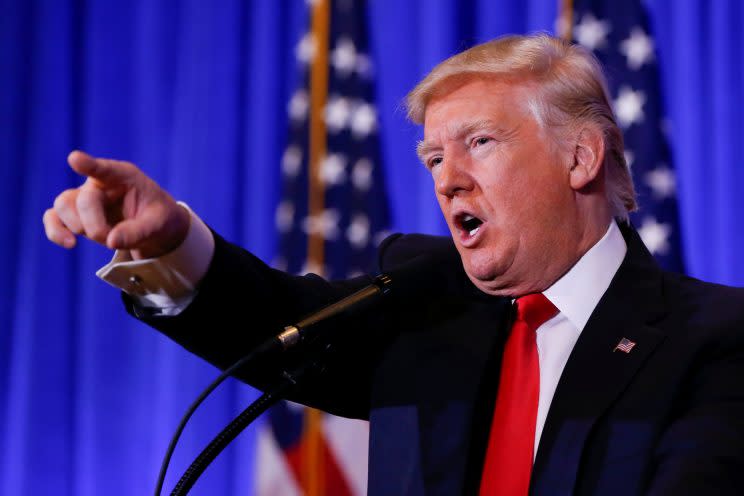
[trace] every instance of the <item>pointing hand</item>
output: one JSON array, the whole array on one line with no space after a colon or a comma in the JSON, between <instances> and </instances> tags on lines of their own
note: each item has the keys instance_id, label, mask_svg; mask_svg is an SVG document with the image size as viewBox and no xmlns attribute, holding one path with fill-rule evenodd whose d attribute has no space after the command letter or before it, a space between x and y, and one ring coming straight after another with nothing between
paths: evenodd
<instances>
[{"instance_id":1,"label":"pointing hand","mask_svg":"<svg viewBox=\"0 0 744 496\"><path fill-rule=\"evenodd\" d=\"M156 257L166 254L179 246L187 235L190 219L188 211L177 204L170 195L134 165L128 162L92 157L81 151L73 151L68 157L68 163L73 170L87 179L80 187L64 191L56 197L53 207L47 210L43 217L46 235L50 241L69 249L76 245L76 235L82 235L112 249L130 250L134 259Z\"/></svg>"}]
</instances>

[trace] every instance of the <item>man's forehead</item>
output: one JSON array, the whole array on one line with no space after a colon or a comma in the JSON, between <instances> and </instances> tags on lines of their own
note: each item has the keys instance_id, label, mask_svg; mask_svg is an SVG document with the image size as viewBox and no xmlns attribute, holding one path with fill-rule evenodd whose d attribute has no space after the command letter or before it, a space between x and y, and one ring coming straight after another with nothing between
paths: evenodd
<instances>
[{"instance_id":1,"label":"man's forehead","mask_svg":"<svg viewBox=\"0 0 744 496\"><path fill-rule=\"evenodd\" d=\"M442 140L451 139L459 139L478 131L487 131L498 134L510 134L526 119L534 118L528 102L529 96L520 91L508 93L474 92L472 94L464 93L457 94L451 99L441 99L426 108L424 123L424 143L433 145Z\"/></svg>"},{"instance_id":2,"label":"man's forehead","mask_svg":"<svg viewBox=\"0 0 744 496\"><path fill-rule=\"evenodd\" d=\"M456 87L450 87L448 91L439 92L429 100L425 108L423 121L425 132L432 124L433 120L439 128L442 124L453 125L463 125L461 121L469 123L491 119L501 121L504 114L511 114L515 112L523 115L526 108L525 103L529 96L535 89L529 86L523 81L507 81L500 79L478 78L469 81ZM442 113L446 114L445 123L441 122ZM452 122L454 116L456 122Z\"/></svg>"}]
</instances>

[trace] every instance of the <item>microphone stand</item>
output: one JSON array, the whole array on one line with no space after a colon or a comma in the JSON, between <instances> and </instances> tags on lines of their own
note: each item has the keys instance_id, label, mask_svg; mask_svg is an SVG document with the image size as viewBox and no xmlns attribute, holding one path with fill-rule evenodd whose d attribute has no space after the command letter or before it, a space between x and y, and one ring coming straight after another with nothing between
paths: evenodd
<instances>
[{"instance_id":1,"label":"microphone stand","mask_svg":"<svg viewBox=\"0 0 744 496\"><path fill-rule=\"evenodd\" d=\"M310 373L321 373L324 367L318 357L307 357L300 365L290 372L284 371L280 380L272 389L263 394L236 417L210 442L186 470L172 491L171 496L185 496L201 475L211 463L235 438L264 412L279 401L291 388L295 386ZM326 352L331 348L329 344L321 351Z\"/></svg>"},{"instance_id":2,"label":"microphone stand","mask_svg":"<svg viewBox=\"0 0 744 496\"><path fill-rule=\"evenodd\" d=\"M224 371L204 390L189 408L183 417L170 443L162 463L155 491L155 496L160 496L169 463L177 442L188 421L195 411L211 392L229 376L259 356L273 351L286 350L304 342L316 341L323 333L315 329L316 324L354 309L358 309L377 301L389 292L392 281L389 276L382 274L373 279L370 284L336 302L332 303L309 315L293 325L286 326L283 332L267 340L257 348ZM192 487L196 480L217 455L243 430L261 414L280 399L280 395L293 386L309 371L322 371L322 367L310 353L300 365L289 373L284 371L281 380L274 390L261 396L232 421L202 452L185 473L171 494L176 495L185 494ZM326 344L320 355L330 350L330 344Z\"/></svg>"}]
</instances>

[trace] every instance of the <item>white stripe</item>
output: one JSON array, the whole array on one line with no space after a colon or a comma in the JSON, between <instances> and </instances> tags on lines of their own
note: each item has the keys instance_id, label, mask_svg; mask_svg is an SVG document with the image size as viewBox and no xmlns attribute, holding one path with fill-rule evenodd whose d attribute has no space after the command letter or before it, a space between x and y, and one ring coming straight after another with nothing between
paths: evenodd
<instances>
[{"instance_id":1,"label":"white stripe","mask_svg":"<svg viewBox=\"0 0 744 496\"><path fill-rule=\"evenodd\" d=\"M257 441L256 484L256 496L302 496L300 491L295 482L290 468L268 425L262 425L258 432Z\"/></svg>"},{"instance_id":2,"label":"white stripe","mask_svg":"<svg viewBox=\"0 0 744 496\"><path fill-rule=\"evenodd\" d=\"M328 414L323 414L323 433L330 450L333 454L341 471L345 475L353 495L358 496L366 495L367 483L367 472L369 425L367 421L357 420L338 417Z\"/></svg>"}]
</instances>

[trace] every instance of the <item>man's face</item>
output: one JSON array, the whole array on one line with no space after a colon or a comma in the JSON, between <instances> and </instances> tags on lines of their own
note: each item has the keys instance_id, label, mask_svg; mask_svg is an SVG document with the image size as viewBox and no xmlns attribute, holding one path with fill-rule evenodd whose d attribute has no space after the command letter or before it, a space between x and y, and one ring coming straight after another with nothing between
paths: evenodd
<instances>
[{"instance_id":1,"label":"man's face","mask_svg":"<svg viewBox=\"0 0 744 496\"><path fill-rule=\"evenodd\" d=\"M437 198L469 277L477 287L490 294L514 296L544 290L574 263L572 236L580 236L571 221L575 217L574 192L568 184L572 155L560 149L541 127L527 107L527 97L534 87L491 79L474 79L430 101L426 109L424 126L425 138L419 149L422 159L433 176Z\"/></svg>"}]
</instances>

